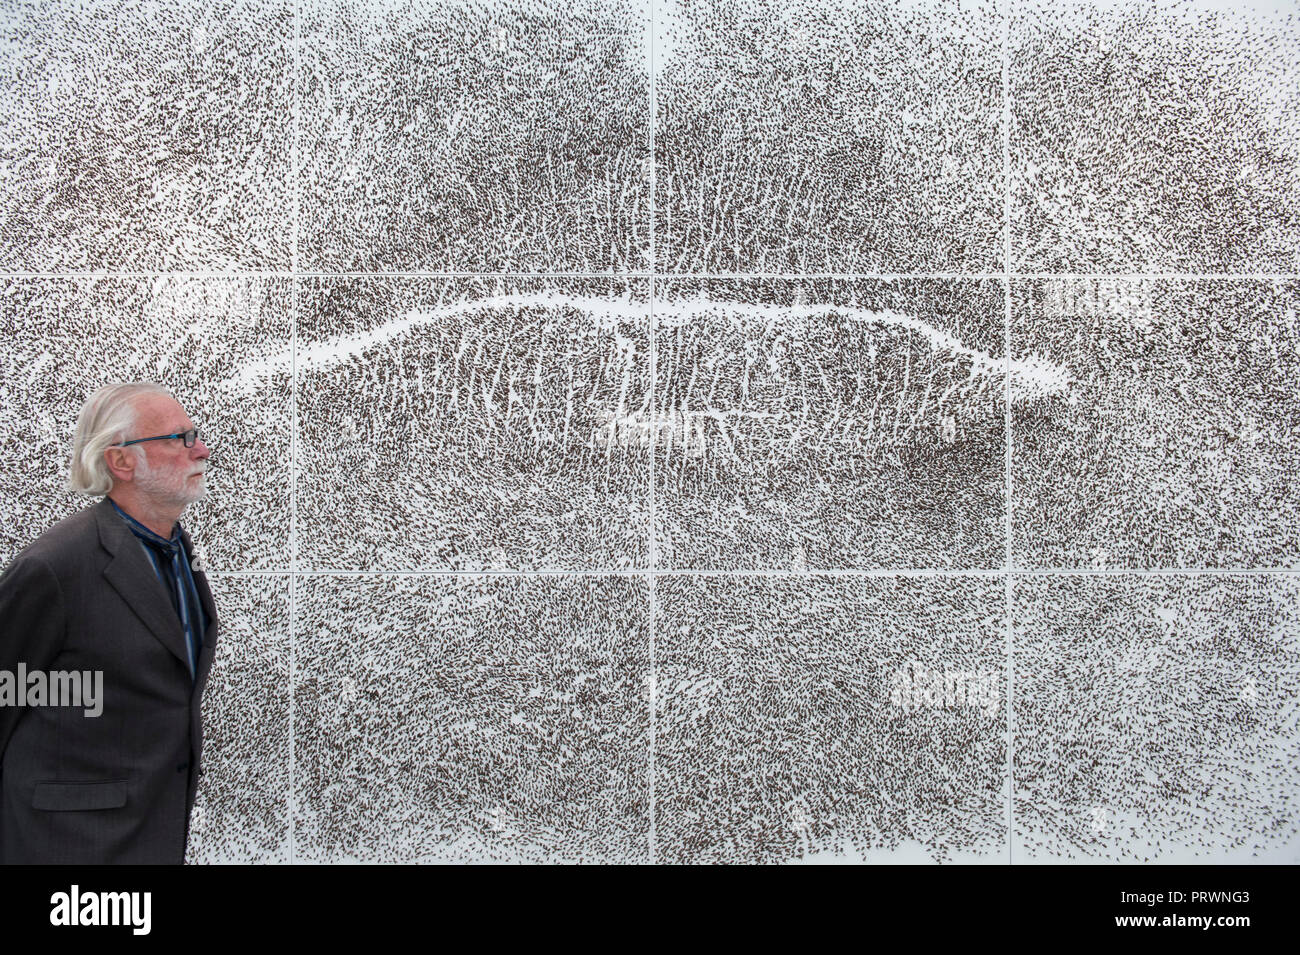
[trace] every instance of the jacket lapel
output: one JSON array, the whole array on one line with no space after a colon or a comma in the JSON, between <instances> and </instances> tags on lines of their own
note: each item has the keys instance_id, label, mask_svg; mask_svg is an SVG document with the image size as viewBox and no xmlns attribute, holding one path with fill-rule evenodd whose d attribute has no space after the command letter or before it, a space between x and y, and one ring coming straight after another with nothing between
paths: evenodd
<instances>
[{"instance_id":1,"label":"jacket lapel","mask_svg":"<svg viewBox=\"0 0 1300 955\"><path fill-rule=\"evenodd\" d=\"M199 772L202 766L203 735L202 730L202 697L214 658L218 624L215 603L204 571L197 569L191 562L191 569L200 601L207 615L208 622L196 667L194 686L191 698L191 759L192 767L187 795L188 804L192 807L198 788ZM182 543L188 559L194 561L192 541L183 526L181 530Z\"/></svg>"},{"instance_id":2,"label":"jacket lapel","mask_svg":"<svg viewBox=\"0 0 1300 955\"><path fill-rule=\"evenodd\" d=\"M203 636L200 658L196 666L196 685L200 691L213 655L217 633L218 625L215 603L204 571L196 568L191 564L195 585L200 601L207 616L208 624ZM193 561L193 550L191 538L183 526L180 531L183 547L189 559Z\"/></svg>"},{"instance_id":3,"label":"jacket lapel","mask_svg":"<svg viewBox=\"0 0 1300 955\"><path fill-rule=\"evenodd\" d=\"M102 574L161 643L189 670L189 657L183 628L171 607L171 601L139 541L116 512L106 495L97 507L96 514L101 544L112 557ZM206 580L201 590L207 592Z\"/></svg>"}]
</instances>

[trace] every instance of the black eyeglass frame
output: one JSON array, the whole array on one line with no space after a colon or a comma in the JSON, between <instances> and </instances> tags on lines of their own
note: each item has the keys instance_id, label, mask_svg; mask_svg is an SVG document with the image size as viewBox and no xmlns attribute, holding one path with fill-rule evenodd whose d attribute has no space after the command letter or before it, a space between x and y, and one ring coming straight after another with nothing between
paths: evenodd
<instances>
[{"instance_id":1,"label":"black eyeglass frame","mask_svg":"<svg viewBox=\"0 0 1300 955\"><path fill-rule=\"evenodd\" d=\"M192 448L200 436L198 429L191 429L185 432L131 440L112 445L112 447L123 447L134 444L148 441L178 438L182 439L186 448Z\"/></svg>"}]
</instances>

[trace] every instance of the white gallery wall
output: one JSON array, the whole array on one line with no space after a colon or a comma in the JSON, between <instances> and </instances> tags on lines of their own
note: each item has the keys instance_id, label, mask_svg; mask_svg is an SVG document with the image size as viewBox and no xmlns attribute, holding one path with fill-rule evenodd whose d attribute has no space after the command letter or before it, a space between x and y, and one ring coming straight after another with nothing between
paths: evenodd
<instances>
[{"instance_id":1,"label":"white gallery wall","mask_svg":"<svg viewBox=\"0 0 1300 955\"><path fill-rule=\"evenodd\" d=\"M0 365L0 565L83 501L61 490L82 401L106 381L151 379L171 388L212 447L207 497L181 517L199 547L220 616L219 648L205 699L205 766L188 861L872 862L1300 862L1300 11L1295 4L652 0L51 2L0 1Z\"/></svg>"}]
</instances>

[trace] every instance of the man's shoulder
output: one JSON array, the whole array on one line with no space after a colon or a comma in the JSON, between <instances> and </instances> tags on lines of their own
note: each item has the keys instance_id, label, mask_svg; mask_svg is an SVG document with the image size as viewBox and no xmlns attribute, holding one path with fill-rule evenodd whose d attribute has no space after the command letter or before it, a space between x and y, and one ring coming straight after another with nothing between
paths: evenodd
<instances>
[{"instance_id":1,"label":"man's shoulder","mask_svg":"<svg viewBox=\"0 0 1300 955\"><path fill-rule=\"evenodd\" d=\"M86 546L97 539L98 529L96 513L98 503L93 503L78 510L61 519L34 539L15 556L14 562L26 560L39 560L57 571L70 560L84 555Z\"/></svg>"}]
</instances>

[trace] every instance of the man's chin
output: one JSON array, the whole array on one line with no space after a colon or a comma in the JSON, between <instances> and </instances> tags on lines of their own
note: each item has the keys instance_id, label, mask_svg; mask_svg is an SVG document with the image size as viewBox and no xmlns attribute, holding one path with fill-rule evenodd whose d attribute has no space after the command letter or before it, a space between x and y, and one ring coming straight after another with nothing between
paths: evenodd
<instances>
[{"instance_id":1,"label":"man's chin","mask_svg":"<svg viewBox=\"0 0 1300 955\"><path fill-rule=\"evenodd\" d=\"M185 506L195 504L204 499L207 495L207 491L206 487L200 486L198 490L193 490L178 499L178 502Z\"/></svg>"}]
</instances>

